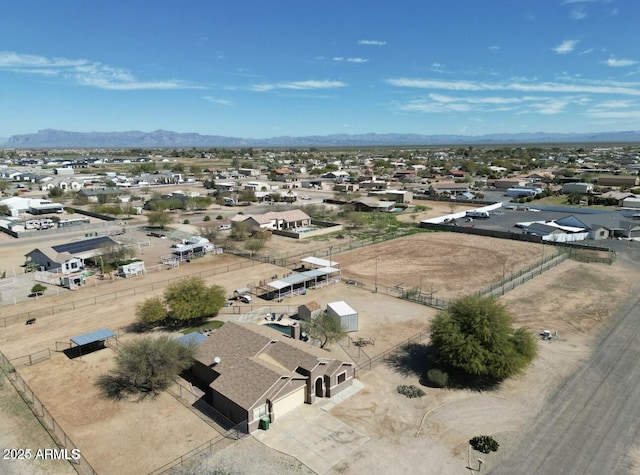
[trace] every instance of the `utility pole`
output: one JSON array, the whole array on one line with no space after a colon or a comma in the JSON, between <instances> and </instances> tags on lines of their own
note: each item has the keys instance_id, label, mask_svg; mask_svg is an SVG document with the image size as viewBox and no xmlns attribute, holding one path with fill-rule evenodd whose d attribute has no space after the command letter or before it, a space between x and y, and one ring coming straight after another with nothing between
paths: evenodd
<instances>
[{"instance_id":1,"label":"utility pole","mask_svg":"<svg viewBox=\"0 0 640 475\"><path fill-rule=\"evenodd\" d=\"M378 292L377 281L377 275L378 261L378 257L376 257L375 262L375 271L374 284L375 288L374 292L376 293Z\"/></svg>"}]
</instances>

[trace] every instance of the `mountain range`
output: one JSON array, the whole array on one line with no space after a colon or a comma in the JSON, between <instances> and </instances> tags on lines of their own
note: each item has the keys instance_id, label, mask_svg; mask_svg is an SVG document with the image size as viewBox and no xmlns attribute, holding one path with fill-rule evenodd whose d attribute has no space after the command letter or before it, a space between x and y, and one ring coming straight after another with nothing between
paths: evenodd
<instances>
[{"instance_id":1,"label":"mountain range","mask_svg":"<svg viewBox=\"0 0 640 475\"><path fill-rule=\"evenodd\" d=\"M394 133L378 134L341 134L309 136L283 136L260 139L232 137L194 133L180 133L162 130L149 132L135 131L113 132L74 132L49 129L45 129L32 134L14 135L0 145L6 148L105 148L128 147L153 148L218 147L293 147L378 146L508 144L592 143L640 143L640 131L607 132L574 134L541 132L535 133L495 134L474 136L470 135L431 135Z\"/></svg>"}]
</instances>

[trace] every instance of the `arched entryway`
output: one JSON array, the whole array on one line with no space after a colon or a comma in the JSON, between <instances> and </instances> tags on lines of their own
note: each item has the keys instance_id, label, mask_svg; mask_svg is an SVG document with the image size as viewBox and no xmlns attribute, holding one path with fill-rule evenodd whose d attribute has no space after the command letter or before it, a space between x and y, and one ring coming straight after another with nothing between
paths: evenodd
<instances>
[{"instance_id":1,"label":"arched entryway","mask_svg":"<svg viewBox=\"0 0 640 475\"><path fill-rule=\"evenodd\" d=\"M323 381L322 377L318 377L315 382L315 396L318 397L324 397L323 382Z\"/></svg>"}]
</instances>

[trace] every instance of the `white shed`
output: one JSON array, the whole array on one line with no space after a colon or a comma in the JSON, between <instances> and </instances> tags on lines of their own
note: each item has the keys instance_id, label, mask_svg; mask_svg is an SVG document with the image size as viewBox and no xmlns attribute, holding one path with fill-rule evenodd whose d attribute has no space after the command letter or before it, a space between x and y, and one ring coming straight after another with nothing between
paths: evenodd
<instances>
[{"instance_id":1,"label":"white shed","mask_svg":"<svg viewBox=\"0 0 640 475\"><path fill-rule=\"evenodd\" d=\"M135 276L142 275L146 273L145 265L143 261L136 261L125 265L119 266L118 273L121 276L127 278Z\"/></svg>"},{"instance_id":2,"label":"white shed","mask_svg":"<svg viewBox=\"0 0 640 475\"><path fill-rule=\"evenodd\" d=\"M338 301L327 304L327 313L329 316L333 316L339 319L343 329L347 332L351 332L358 331L358 313L345 302L343 301Z\"/></svg>"}]
</instances>

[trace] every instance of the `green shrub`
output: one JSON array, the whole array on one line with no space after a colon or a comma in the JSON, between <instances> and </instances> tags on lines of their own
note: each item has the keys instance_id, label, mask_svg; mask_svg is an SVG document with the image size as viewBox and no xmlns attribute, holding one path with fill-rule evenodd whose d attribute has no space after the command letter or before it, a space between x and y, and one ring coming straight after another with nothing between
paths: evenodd
<instances>
[{"instance_id":1,"label":"green shrub","mask_svg":"<svg viewBox=\"0 0 640 475\"><path fill-rule=\"evenodd\" d=\"M189 219L185 219L183 222L183 224L190 224L190 220Z\"/></svg>"},{"instance_id":2,"label":"green shrub","mask_svg":"<svg viewBox=\"0 0 640 475\"><path fill-rule=\"evenodd\" d=\"M221 215L217 215L216 218L216 220L222 220L225 218Z\"/></svg>"},{"instance_id":3,"label":"green shrub","mask_svg":"<svg viewBox=\"0 0 640 475\"><path fill-rule=\"evenodd\" d=\"M32 295L36 295L35 296L44 294L47 288L42 284L38 283L31 288L31 291Z\"/></svg>"},{"instance_id":4,"label":"green shrub","mask_svg":"<svg viewBox=\"0 0 640 475\"><path fill-rule=\"evenodd\" d=\"M476 450L486 454L497 451L499 447L499 444L493 437L485 435L476 436L469 440L469 444Z\"/></svg>"},{"instance_id":5,"label":"green shrub","mask_svg":"<svg viewBox=\"0 0 640 475\"><path fill-rule=\"evenodd\" d=\"M399 385L397 388L397 392L409 398L413 398L420 397L424 396L425 394L423 390L413 385Z\"/></svg>"},{"instance_id":6,"label":"green shrub","mask_svg":"<svg viewBox=\"0 0 640 475\"><path fill-rule=\"evenodd\" d=\"M427 379L430 384L434 387L443 388L447 386L449 381L449 376L446 372L436 368L427 371Z\"/></svg>"},{"instance_id":7,"label":"green shrub","mask_svg":"<svg viewBox=\"0 0 640 475\"><path fill-rule=\"evenodd\" d=\"M207 222L211 220L211 217L209 215L205 215L207 216L204 216L203 221Z\"/></svg>"}]
</instances>

